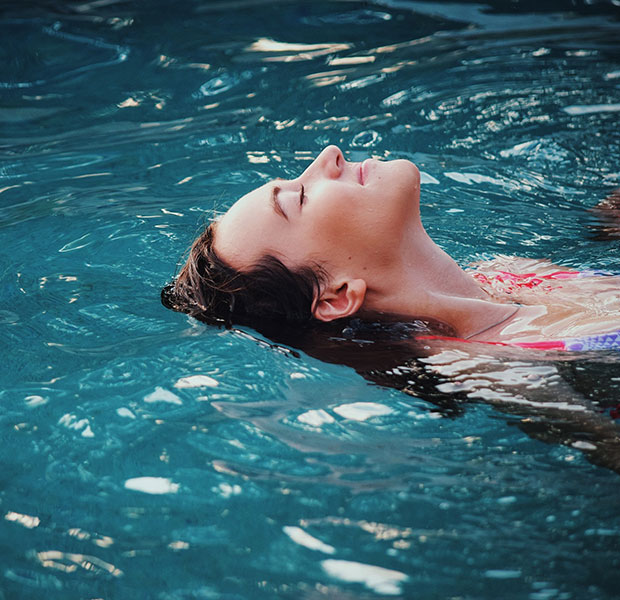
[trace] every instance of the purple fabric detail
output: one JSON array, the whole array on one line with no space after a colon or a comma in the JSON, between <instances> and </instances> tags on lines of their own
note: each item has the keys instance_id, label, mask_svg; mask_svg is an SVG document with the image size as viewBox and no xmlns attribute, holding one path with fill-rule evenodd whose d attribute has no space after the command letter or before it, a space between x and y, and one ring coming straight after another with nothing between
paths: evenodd
<instances>
[{"instance_id":1,"label":"purple fabric detail","mask_svg":"<svg viewBox=\"0 0 620 600\"><path fill-rule=\"evenodd\" d=\"M602 270L584 270L580 271L578 277L580 278L584 277L605 276L614 276L619 274L608 271Z\"/></svg>"},{"instance_id":2,"label":"purple fabric detail","mask_svg":"<svg viewBox=\"0 0 620 600\"><path fill-rule=\"evenodd\" d=\"M565 341L566 350L573 351L604 350L620 350L620 331L619 331L598 335L587 336L580 338L574 338Z\"/></svg>"}]
</instances>

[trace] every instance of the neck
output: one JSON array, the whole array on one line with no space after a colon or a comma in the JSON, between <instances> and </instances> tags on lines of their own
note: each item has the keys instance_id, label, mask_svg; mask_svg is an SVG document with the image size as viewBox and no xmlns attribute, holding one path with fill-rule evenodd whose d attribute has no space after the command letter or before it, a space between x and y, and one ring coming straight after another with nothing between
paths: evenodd
<instances>
[{"instance_id":1,"label":"neck","mask_svg":"<svg viewBox=\"0 0 620 600\"><path fill-rule=\"evenodd\" d=\"M379 286L369 286L367 308L372 311L406 316L410 318L433 319L446 323L454 329L458 337L469 338L484 337L495 332L495 328L507 323L517 312L515 304L505 304L491 300L469 274L462 270L452 258L435 244L421 227L401 243L387 268L382 269Z\"/></svg>"}]
</instances>

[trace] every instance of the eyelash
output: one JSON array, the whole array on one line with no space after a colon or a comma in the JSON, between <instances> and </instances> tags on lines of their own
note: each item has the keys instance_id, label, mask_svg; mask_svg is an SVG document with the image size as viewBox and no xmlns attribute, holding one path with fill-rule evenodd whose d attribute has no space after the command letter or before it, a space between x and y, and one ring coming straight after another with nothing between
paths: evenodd
<instances>
[{"instance_id":1,"label":"eyelash","mask_svg":"<svg viewBox=\"0 0 620 600\"><path fill-rule=\"evenodd\" d=\"M300 200L300 206L302 206L304 202L305 198L305 192L303 184L301 185Z\"/></svg>"}]
</instances>

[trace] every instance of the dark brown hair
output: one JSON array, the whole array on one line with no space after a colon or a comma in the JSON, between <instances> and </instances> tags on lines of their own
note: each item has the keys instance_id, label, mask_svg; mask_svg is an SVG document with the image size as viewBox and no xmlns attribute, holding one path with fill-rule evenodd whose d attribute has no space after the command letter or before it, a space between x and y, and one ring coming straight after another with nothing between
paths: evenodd
<instances>
[{"instance_id":1,"label":"dark brown hair","mask_svg":"<svg viewBox=\"0 0 620 600\"><path fill-rule=\"evenodd\" d=\"M313 303L326 279L325 271L318 265L290 269L274 256L267 255L248 270L239 271L226 264L217 254L213 246L215 230L215 224L211 222L194 242L189 250L188 257L175 280L163 288L161 295L162 303L168 308L189 314L205 322L224 324L230 327L233 323L252 324L257 320L277 320L298 323L311 321Z\"/></svg>"}]
</instances>

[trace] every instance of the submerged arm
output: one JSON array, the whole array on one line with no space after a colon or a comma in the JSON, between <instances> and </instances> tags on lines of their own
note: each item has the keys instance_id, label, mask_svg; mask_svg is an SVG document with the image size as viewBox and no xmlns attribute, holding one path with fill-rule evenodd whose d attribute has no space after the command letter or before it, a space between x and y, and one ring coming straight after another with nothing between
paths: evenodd
<instances>
[{"instance_id":1,"label":"submerged arm","mask_svg":"<svg viewBox=\"0 0 620 600\"><path fill-rule=\"evenodd\" d=\"M440 391L453 394L458 393L470 400L481 401L492 405L500 411L521 417L518 423L520 429L532 437L550 443L558 443L575 448L585 453L590 461L620 473L620 428L593 403L580 393L563 378L555 363L548 359L535 363L528 357L517 351L502 357L470 353L460 348L445 350L421 360L426 362L428 369L438 374L442 380L437 386Z\"/></svg>"}]
</instances>

